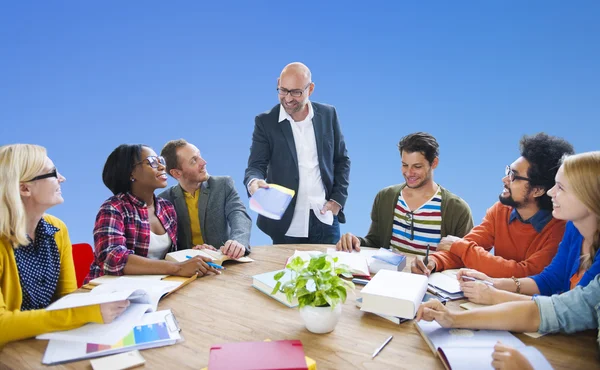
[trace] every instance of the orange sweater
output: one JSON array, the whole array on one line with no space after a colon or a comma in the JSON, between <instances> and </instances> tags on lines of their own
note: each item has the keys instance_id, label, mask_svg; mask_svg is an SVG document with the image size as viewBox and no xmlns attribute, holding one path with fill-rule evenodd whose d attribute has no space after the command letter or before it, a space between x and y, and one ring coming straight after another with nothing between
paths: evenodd
<instances>
[{"instance_id":1,"label":"orange sweater","mask_svg":"<svg viewBox=\"0 0 600 370\"><path fill-rule=\"evenodd\" d=\"M532 225L515 220L509 224L509 218L513 208L497 202L487 212L482 223L474 228L464 238L453 243L450 250L437 252L431 256L436 264L436 271L465 267L477 270L495 278L516 276L520 278L538 274L550 263L556 253L565 229L565 222L552 218L539 234ZM495 255L488 253L495 246Z\"/></svg>"}]
</instances>

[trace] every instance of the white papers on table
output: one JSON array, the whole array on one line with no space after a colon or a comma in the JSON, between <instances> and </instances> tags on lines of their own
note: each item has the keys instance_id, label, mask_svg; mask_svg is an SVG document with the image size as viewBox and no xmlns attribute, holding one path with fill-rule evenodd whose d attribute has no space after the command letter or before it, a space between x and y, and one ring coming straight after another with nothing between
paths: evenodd
<instances>
[{"instance_id":1,"label":"white papers on table","mask_svg":"<svg viewBox=\"0 0 600 370\"><path fill-rule=\"evenodd\" d=\"M80 327L71 330L48 333L36 336L36 339L49 340L54 339L59 340L79 342L91 342L99 344L111 345L115 343L126 335L131 329L151 307L149 304L138 304L132 303L127 309L112 322L107 324L89 323Z\"/></svg>"}]
</instances>

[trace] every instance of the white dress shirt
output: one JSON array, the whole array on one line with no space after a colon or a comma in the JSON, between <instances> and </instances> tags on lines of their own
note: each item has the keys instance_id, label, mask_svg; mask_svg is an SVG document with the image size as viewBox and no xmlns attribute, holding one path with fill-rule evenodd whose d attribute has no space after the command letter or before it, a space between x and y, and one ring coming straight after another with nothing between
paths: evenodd
<instances>
[{"instance_id":1,"label":"white dress shirt","mask_svg":"<svg viewBox=\"0 0 600 370\"><path fill-rule=\"evenodd\" d=\"M321 176L313 122L314 112L312 106L309 101L308 105L309 111L307 117L302 121L296 122L285 110L283 106L280 106L279 123L286 119L290 122L294 139L298 159L299 179L299 185L295 208L290 226L285 235L292 237L308 237L309 221L311 206L315 207L319 209L326 203L326 193ZM319 212L315 212L318 218L322 218Z\"/></svg>"}]
</instances>

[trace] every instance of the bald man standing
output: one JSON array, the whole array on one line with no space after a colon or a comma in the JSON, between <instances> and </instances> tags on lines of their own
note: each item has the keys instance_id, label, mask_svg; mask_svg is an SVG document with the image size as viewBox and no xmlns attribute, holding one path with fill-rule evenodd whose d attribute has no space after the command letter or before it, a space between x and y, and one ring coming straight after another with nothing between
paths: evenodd
<instances>
[{"instance_id":1,"label":"bald man standing","mask_svg":"<svg viewBox=\"0 0 600 370\"><path fill-rule=\"evenodd\" d=\"M333 106L312 102L309 99L315 89L310 70L304 64L296 62L286 65L277 81L277 89L280 102L269 111L256 116L249 159L244 181L251 196L260 187L268 187L269 183L277 184L295 190L296 194L280 221L274 220L258 215L257 226L273 239L273 244L335 244L340 238L339 223L345 223L343 210L348 194L350 163L336 111Z\"/></svg>"}]
</instances>

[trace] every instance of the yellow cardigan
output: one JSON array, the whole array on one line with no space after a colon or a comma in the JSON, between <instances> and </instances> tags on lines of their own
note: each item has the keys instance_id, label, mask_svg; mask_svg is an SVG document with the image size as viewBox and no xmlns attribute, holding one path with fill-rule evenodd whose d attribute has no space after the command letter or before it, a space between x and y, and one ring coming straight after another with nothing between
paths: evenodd
<instances>
[{"instance_id":1,"label":"yellow cardigan","mask_svg":"<svg viewBox=\"0 0 600 370\"><path fill-rule=\"evenodd\" d=\"M74 329L90 322L103 323L99 305L52 311L41 310L20 311L22 303L22 290L13 248L6 238L0 238L0 349L8 342L19 340L54 331ZM45 215L44 219L51 224L60 229L54 236L60 253L60 273L54 300L76 290L77 286L71 244L66 226L60 219L50 215Z\"/></svg>"}]
</instances>

